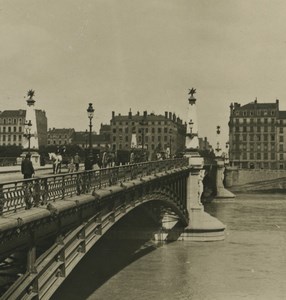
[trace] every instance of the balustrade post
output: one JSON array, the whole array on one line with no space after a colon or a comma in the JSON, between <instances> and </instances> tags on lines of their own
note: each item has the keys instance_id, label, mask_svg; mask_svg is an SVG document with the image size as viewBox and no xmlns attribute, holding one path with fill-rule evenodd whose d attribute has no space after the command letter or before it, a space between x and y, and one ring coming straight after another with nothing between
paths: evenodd
<instances>
[{"instance_id":1,"label":"balustrade post","mask_svg":"<svg viewBox=\"0 0 286 300\"><path fill-rule=\"evenodd\" d=\"M83 174L82 187L81 193L82 191L82 193L86 193L87 187L87 172L89 171L85 171Z\"/></svg>"},{"instance_id":2,"label":"balustrade post","mask_svg":"<svg viewBox=\"0 0 286 300\"><path fill-rule=\"evenodd\" d=\"M25 208L27 210L31 208L32 207L32 203L31 198L32 198L31 185L31 180L26 180L28 181L24 182L24 187L23 185L24 191L24 200L26 205Z\"/></svg>"},{"instance_id":3,"label":"balustrade post","mask_svg":"<svg viewBox=\"0 0 286 300\"><path fill-rule=\"evenodd\" d=\"M48 203L49 191L48 180L47 178L43 178L42 181L44 189L43 190L42 196L42 200L41 204L44 205L46 205Z\"/></svg>"},{"instance_id":4,"label":"balustrade post","mask_svg":"<svg viewBox=\"0 0 286 300\"><path fill-rule=\"evenodd\" d=\"M40 202L40 179L36 179L34 185L34 206L37 207L39 206Z\"/></svg>"},{"instance_id":5,"label":"balustrade post","mask_svg":"<svg viewBox=\"0 0 286 300\"><path fill-rule=\"evenodd\" d=\"M99 173L99 189L101 189L102 185L102 171L100 168Z\"/></svg>"},{"instance_id":6,"label":"balustrade post","mask_svg":"<svg viewBox=\"0 0 286 300\"><path fill-rule=\"evenodd\" d=\"M77 195L80 195L82 190L81 186L82 184L82 175L83 177L82 173L77 173L77 177L76 181L77 189L76 187L77 193Z\"/></svg>"},{"instance_id":7,"label":"balustrade post","mask_svg":"<svg viewBox=\"0 0 286 300\"><path fill-rule=\"evenodd\" d=\"M65 197L65 176L62 176L62 195L61 199L64 199Z\"/></svg>"},{"instance_id":8,"label":"balustrade post","mask_svg":"<svg viewBox=\"0 0 286 300\"><path fill-rule=\"evenodd\" d=\"M87 175L86 186L84 193L86 193L90 191L91 183L91 179L92 171L88 171Z\"/></svg>"},{"instance_id":9,"label":"balustrade post","mask_svg":"<svg viewBox=\"0 0 286 300\"><path fill-rule=\"evenodd\" d=\"M3 214L4 207L5 203L5 199L3 189L3 185L0 185L0 216L4 215Z\"/></svg>"}]
</instances>

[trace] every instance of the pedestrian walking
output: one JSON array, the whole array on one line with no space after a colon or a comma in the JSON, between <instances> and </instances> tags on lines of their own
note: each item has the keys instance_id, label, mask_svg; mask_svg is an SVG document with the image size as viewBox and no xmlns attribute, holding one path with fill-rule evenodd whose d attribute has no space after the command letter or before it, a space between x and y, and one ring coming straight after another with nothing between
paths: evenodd
<instances>
[{"instance_id":1,"label":"pedestrian walking","mask_svg":"<svg viewBox=\"0 0 286 300\"><path fill-rule=\"evenodd\" d=\"M93 169L93 163L91 158L87 155L85 159L85 163L84 161L85 167L85 171L89 171Z\"/></svg>"},{"instance_id":2,"label":"pedestrian walking","mask_svg":"<svg viewBox=\"0 0 286 300\"><path fill-rule=\"evenodd\" d=\"M21 167L21 171L24 176L24 179L32 178L32 176L35 172L34 171L33 165L31 161L31 156L30 154L26 154L26 156L24 160L22 162Z\"/></svg>"},{"instance_id":3,"label":"pedestrian walking","mask_svg":"<svg viewBox=\"0 0 286 300\"><path fill-rule=\"evenodd\" d=\"M79 171L80 157L77 152L76 154L73 161L75 165L75 169L77 173Z\"/></svg>"},{"instance_id":4,"label":"pedestrian walking","mask_svg":"<svg viewBox=\"0 0 286 300\"><path fill-rule=\"evenodd\" d=\"M75 171L75 167L74 160L72 157L68 165L68 171L69 173L73 173Z\"/></svg>"}]
</instances>

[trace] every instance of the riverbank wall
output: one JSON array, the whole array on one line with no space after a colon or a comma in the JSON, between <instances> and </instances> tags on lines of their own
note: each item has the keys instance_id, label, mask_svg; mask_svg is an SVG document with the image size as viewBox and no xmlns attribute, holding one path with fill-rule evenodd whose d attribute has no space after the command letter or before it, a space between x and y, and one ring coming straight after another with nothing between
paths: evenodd
<instances>
[{"instance_id":1,"label":"riverbank wall","mask_svg":"<svg viewBox=\"0 0 286 300\"><path fill-rule=\"evenodd\" d=\"M240 169L231 167L227 167L225 173L225 187L229 188L233 191L238 192L265 191L269 191L273 192L278 191L280 192L286 190L286 170L282 170L250 169Z\"/></svg>"}]
</instances>

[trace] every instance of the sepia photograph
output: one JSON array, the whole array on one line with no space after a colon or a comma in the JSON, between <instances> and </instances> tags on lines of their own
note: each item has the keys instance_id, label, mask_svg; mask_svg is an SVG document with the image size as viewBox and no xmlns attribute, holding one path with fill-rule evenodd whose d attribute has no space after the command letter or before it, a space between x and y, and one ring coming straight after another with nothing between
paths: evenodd
<instances>
[{"instance_id":1,"label":"sepia photograph","mask_svg":"<svg viewBox=\"0 0 286 300\"><path fill-rule=\"evenodd\" d=\"M286 300L286 218L286 91L284 87L286 76L286 2L281 0L8 0L0 1L0 300L123 300Z\"/></svg>"}]
</instances>

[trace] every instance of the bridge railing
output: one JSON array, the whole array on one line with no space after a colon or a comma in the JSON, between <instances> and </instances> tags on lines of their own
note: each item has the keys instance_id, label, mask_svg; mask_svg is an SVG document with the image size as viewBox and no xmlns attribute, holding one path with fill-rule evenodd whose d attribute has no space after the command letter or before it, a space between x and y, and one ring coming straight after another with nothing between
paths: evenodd
<instances>
[{"instance_id":1,"label":"bridge railing","mask_svg":"<svg viewBox=\"0 0 286 300\"><path fill-rule=\"evenodd\" d=\"M29 209L43 205L62 199L76 195L91 193L96 190L109 186L115 185L121 182L132 180L145 176L152 175L165 171L182 167L188 166L188 160L184 158L176 159L156 161L146 162L95 170L39 177L11 182L0 183L0 215L6 214L10 212L16 212L21 209Z\"/></svg>"}]
</instances>

